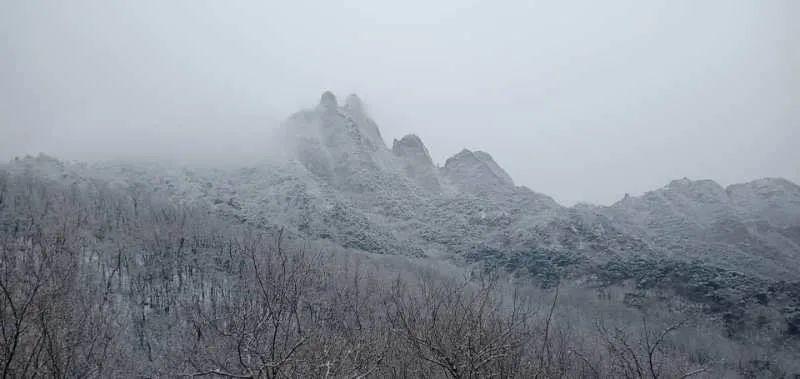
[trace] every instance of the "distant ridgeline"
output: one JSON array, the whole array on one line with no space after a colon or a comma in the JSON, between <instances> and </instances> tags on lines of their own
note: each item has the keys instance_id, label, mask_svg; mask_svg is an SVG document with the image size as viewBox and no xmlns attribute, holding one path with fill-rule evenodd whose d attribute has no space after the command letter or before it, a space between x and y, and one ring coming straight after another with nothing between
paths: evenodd
<instances>
[{"instance_id":1,"label":"distant ridgeline","mask_svg":"<svg viewBox=\"0 0 800 379\"><path fill-rule=\"evenodd\" d=\"M446 260L478 270L499 270L548 288L568 284L601 289L614 286L626 289L626 302L634 308L668 294L701 308L709 318L720 321L732 335L759 329L765 322L777 327L776 338L800 341L800 187L786 180L771 178L723 187L711 180L678 180L641 196L629 196L610 206L580 205L566 208L549 197L516 184L488 152L464 150L447 159L442 167L434 163L422 139L412 134L396 139L389 148L360 98L351 94L341 106L333 94L325 91L317 106L293 114L282 124L279 135L289 152L284 158L261 162L239 169L207 169L124 163L68 164L42 156L17 160L2 169L11 173L25 172L67 183L102 180L115 187L144 188L163 194L173 201L209 209L221 217L267 230L285 229L288 236L311 241L321 241L357 251Z\"/></svg>"}]
</instances>

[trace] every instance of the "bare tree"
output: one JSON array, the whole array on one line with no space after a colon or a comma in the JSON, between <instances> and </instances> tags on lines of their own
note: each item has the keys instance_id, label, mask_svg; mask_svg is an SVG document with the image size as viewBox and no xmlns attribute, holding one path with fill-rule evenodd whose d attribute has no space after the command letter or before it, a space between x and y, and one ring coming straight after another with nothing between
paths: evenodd
<instances>
[{"instance_id":1,"label":"bare tree","mask_svg":"<svg viewBox=\"0 0 800 379\"><path fill-rule=\"evenodd\" d=\"M4 203L0 213L4 221L0 238L0 343L3 377L23 377L44 375L55 377L90 376L102 374L114 340L109 312L108 289L103 278L91 267L86 267L82 259L78 237L81 220L85 219L86 211L82 197L66 196L48 183L29 177L20 177L16 183L7 183L7 176L2 181Z\"/></svg>"},{"instance_id":2,"label":"bare tree","mask_svg":"<svg viewBox=\"0 0 800 379\"><path fill-rule=\"evenodd\" d=\"M602 320L596 323L597 329L608 354L608 369L610 375L628 378L649 378L656 379L664 377L672 377L685 378L706 372L708 368L700 367L684 369L674 361L674 357L670 357L664 346L668 341L670 334L685 326L690 319L686 317L671 323L659 329L654 329L648 322L647 316L643 314L638 336L634 335L631 331L618 327L609 327ZM667 361L673 363L668 365Z\"/></svg>"},{"instance_id":3,"label":"bare tree","mask_svg":"<svg viewBox=\"0 0 800 379\"><path fill-rule=\"evenodd\" d=\"M492 279L483 279L475 290L470 287L472 283L468 280L458 283L451 281L439 282L423 280L416 290L411 290L401 281L395 281L387 306L390 321L396 334L403 339L416 357L438 367L451 378L463 378L498 376L514 376L505 365L497 364L509 357L531 337L529 333L530 310L519 303L517 296L513 296L511 308L506 311L494 297L497 281Z\"/></svg>"}]
</instances>

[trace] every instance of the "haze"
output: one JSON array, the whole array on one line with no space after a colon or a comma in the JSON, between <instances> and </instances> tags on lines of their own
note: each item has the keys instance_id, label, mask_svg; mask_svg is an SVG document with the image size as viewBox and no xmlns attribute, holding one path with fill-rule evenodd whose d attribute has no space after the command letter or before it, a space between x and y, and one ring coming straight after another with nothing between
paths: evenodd
<instances>
[{"instance_id":1,"label":"haze","mask_svg":"<svg viewBox=\"0 0 800 379\"><path fill-rule=\"evenodd\" d=\"M717 179L722 185L776 175L800 183L800 25L800 1L576 1L572 2L422 1L385 2L361 1L202 2L6 1L0 2L0 159L41 151L61 158L86 160L126 158L219 160L256 158L268 147L269 129L298 109L313 106L325 89L343 96L357 92L380 127L387 142L413 131L423 139L438 164L464 147L489 151L517 182L569 204L581 201L610 204L628 192L634 194L659 187L678 177Z\"/></svg>"}]
</instances>

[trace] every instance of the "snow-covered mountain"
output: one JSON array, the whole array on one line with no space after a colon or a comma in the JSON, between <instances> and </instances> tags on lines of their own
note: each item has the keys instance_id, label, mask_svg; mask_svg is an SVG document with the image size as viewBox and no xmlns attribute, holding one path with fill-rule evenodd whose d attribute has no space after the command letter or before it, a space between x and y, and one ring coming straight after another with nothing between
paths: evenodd
<instances>
[{"instance_id":1,"label":"snow-covered mountain","mask_svg":"<svg viewBox=\"0 0 800 379\"><path fill-rule=\"evenodd\" d=\"M725 188L710 180L675 180L665 187L637 197L628 196L611 206L561 206L548 196L519 185L486 152L463 150L438 167L420 137L408 135L387 146L375 121L371 119L357 95L350 95L342 105L331 92L325 92L317 105L289 116L278 134L286 154L238 169L210 169L124 163L68 164L44 157L17 160L4 169L12 171L27 171L69 182L100 180L130 189L143 188L165 194L176 201L200 204L226 217L262 228L284 228L295 237L378 254L422 256L453 261L458 264L501 269L550 287L568 278L598 286L631 282L639 292L656 288L672 291L717 312L738 312L734 320L748 320L745 310L760 305L753 300L760 294L775 299L789 323L800 303L800 287L785 283L800 280L800 187L784 179L764 179Z\"/></svg>"},{"instance_id":2,"label":"snow-covered mountain","mask_svg":"<svg viewBox=\"0 0 800 379\"><path fill-rule=\"evenodd\" d=\"M673 181L664 188L649 192L640 197L629 196L609 207L599 209L600 213L605 215L627 233L647 241L667 254L681 258L698 259L731 269L759 275L765 278L797 279L800 265L800 235L797 230L800 225L800 187L784 179L763 179L724 188L714 181L681 179Z\"/></svg>"}]
</instances>

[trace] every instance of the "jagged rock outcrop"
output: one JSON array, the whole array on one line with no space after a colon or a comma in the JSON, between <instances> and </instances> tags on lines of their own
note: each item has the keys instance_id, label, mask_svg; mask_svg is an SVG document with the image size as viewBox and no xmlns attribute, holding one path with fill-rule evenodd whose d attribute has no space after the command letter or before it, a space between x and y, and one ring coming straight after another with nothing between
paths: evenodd
<instances>
[{"instance_id":1,"label":"jagged rock outcrop","mask_svg":"<svg viewBox=\"0 0 800 379\"><path fill-rule=\"evenodd\" d=\"M351 94L346 99L346 103L342 110L346 117L350 118L359 128L359 129L363 134L371 143L374 149L386 150L386 146L379 129L376 123L369 117L361 100L356 94Z\"/></svg>"},{"instance_id":2,"label":"jagged rock outcrop","mask_svg":"<svg viewBox=\"0 0 800 379\"><path fill-rule=\"evenodd\" d=\"M392 149L393 154L402 160L405 173L414 181L419 185L427 190L437 192L441 191L441 187L435 166L427 149L419 137L413 134L409 134L399 140L394 139Z\"/></svg>"},{"instance_id":3,"label":"jagged rock outcrop","mask_svg":"<svg viewBox=\"0 0 800 379\"><path fill-rule=\"evenodd\" d=\"M325 91L321 96L319 106L318 104L318 109L325 111L335 111L338 107L338 102L336 96L330 91Z\"/></svg>"},{"instance_id":4,"label":"jagged rock outcrop","mask_svg":"<svg viewBox=\"0 0 800 379\"><path fill-rule=\"evenodd\" d=\"M354 95L348 97L345 107L339 107L336 97L330 92L324 92L317 108L304 110L294 114L283 125L284 133L287 138L286 143L293 152L292 156L299 161L311 172L331 184L339 187L361 192L374 190L376 185L386 180L385 174L392 169L391 155L382 140L376 126L364 112L362 102Z\"/></svg>"}]
</instances>

